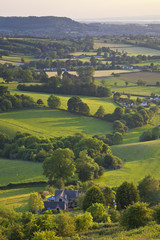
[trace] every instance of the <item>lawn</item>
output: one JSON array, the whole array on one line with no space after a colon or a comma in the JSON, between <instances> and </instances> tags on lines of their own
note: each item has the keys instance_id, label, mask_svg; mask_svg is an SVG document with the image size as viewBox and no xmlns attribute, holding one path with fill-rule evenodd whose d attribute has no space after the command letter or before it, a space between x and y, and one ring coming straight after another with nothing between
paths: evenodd
<instances>
[{"instance_id":1,"label":"lawn","mask_svg":"<svg viewBox=\"0 0 160 240\"><path fill-rule=\"evenodd\" d=\"M47 180L43 174L42 163L31 162L29 161L11 160L0 158L0 167L1 165L0 172L0 185L6 185L12 182L13 183L36 182L43 180Z\"/></svg>"},{"instance_id":2,"label":"lawn","mask_svg":"<svg viewBox=\"0 0 160 240\"><path fill-rule=\"evenodd\" d=\"M96 180L94 180L95 183L101 186L107 186L114 187L118 186L124 181L134 182L136 184L147 175L151 175L157 178L159 178L160 166L160 140L156 140L154 141L139 143L129 144L113 146L112 147L113 154L119 157L123 160L125 159L124 167L118 170L106 171L102 177Z\"/></svg>"},{"instance_id":3,"label":"lawn","mask_svg":"<svg viewBox=\"0 0 160 240\"><path fill-rule=\"evenodd\" d=\"M32 110L26 110L9 112L0 114L0 131L6 132L10 137L13 137L17 131L26 132L37 136L52 137L66 136L73 135L76 133L82 133L91 136L98 134L99 135L103 135L112 132L112 124L107 122L89 117L87 117L71 114L65 111L56 110L38 109L34 109Z\"/></svg>"}]
</instances>

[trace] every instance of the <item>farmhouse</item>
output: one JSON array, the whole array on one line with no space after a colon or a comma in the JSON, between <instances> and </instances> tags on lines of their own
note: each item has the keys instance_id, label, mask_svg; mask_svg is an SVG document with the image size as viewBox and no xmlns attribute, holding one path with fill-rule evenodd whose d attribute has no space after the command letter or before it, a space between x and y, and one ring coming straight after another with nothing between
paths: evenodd
<instances>
[{"instance_id":1,"label":"farmhouse","mask_svg":"<svg viewBox=\"0 0 160 240\"><path fill-rule=\"evenodd\" d=\"M84 192L86 191L70 190L56 190L55 192L55 196L49 197L47 201L44 201L45 211L47 210L54 209L58 211L61 210L66 210L75 206L75 202L80 194L86 193Z\"/></svg>"}]
</instances>

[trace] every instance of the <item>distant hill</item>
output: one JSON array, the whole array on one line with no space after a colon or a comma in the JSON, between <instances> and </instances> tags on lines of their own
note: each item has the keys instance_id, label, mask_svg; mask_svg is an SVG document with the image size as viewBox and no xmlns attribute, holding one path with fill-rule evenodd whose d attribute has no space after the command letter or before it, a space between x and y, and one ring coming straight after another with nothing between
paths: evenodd
<instances>
[{"instance_id":1,"label":"distant hill","mask_svg":"<svg viewBox=\"0 0 160 240\"><path fill-rule=\"evenodd\" d=\"M150 34L160 35L160 24L150 24L146 25L132 24L122 24L100 23L93 23L87 24L78 22L66 17L56 17L52 16L42 17L38 17L32 16L34 17L0 17L0 34L7 35L27 35L41 37L55 37L78 36L84 36L89 35L93 36L112 35L123 35L123 34L127 35Z\"/></svg>"},{"instance_id":2,"label":"distant hill","mask_svg":"<svg viewBox=\"0 0 160 240\"><path fill-rule=\"evenodd\" d=\"M0 17L0 33L16 34L44 36L59 36L72 35L76 35L80 33L83 34L84 30L86 27L86 25L82 23L77 22L69 18L63 17L54 17L50 16L52 17Z\"/></svg>"}]
</instances>

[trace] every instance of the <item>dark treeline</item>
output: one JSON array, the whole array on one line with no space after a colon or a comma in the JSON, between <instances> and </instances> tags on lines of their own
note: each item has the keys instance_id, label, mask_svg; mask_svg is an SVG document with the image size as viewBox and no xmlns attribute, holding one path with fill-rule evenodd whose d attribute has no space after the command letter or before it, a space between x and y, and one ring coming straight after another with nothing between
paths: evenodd
<instances>
[{"instance_id":1,"label":"dark treeline","mask_svg":"<svg viewBox=\"0 0 160 240\"><path fill-rule=\"evenodd\" d=\"M16 95L11 95L7 87L1 86L0 87L0 112L3 112L12 109L20 109L24 108L33 107L35 106L35 102L34 101L31 97L24 95L20 95L14 94Z\"/></svg>"},{"instance_id":2,"label":"dark treeline","mask_svg":"<svg viewBox=\"0 0 160 240\"><path fill-rule=\"evenodd\" d=\"M106 97L110 97L111 95L111 90L108 88L100 86L96 86L94 83L94 79L93 76L94 72L94 68L90 67L86 68L82 67L77 70L78 76L67 73L69 72L64 72L61 80L59 77L53 77L45 79L46 83L45 83L41 85L37 84L38 85L30 85L28 86L24 84L19 84L17 87L18 90L23 91L44 92L49 93L62 94L83 95L87 96ZM61 74L61 69L59 74L60 76Z\"/></svg>"}]
</instances>

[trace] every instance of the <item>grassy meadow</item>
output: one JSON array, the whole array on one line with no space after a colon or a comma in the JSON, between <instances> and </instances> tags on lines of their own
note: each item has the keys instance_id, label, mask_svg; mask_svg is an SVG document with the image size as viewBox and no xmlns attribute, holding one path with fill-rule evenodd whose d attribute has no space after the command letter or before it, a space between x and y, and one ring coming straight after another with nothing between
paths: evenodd
<instances>
[{"instance_id":1,"label":"grassy meadow","mask_svg":"<svg viewBox=\"0 0 160 240\"><path fill-rule=\"evenodd\" d=\"M143 55L160 56L160 50L157 50L149 48L141 47L128 44L116 43L110 42L110 41L106 43L105 44L104 40L100 39L99 41L99 39L94 41L94 49L96 49L104 47L108 47L115 51L116 49L120 52L127 52L129 56L130 55Z\"/></svg>"},{"instance_id":2,"label":"grassy meadow","mask_svg":"<svg viewBox=\"0 0 160 240\"><path fill-rule=\"evenodd\" d=\"M140 143L128 144L113 146L112 147L113 154L119 157L123 160L126 160L123 167L119 170L115 170L105 171L104 175L100 178L93 181L100 186L104 186L117 187L124 181L134 182L136 184L147 175L151 175L157 178L159 178L160 166L160 150L159 146L160 144L160 140L156 140L154 141L144 142Z\"/></svg>"},{"instance_id":3,"label":"grassy meadow","mask_svg":"<svg viewBox=\"0 0 160 240\"><path fill-rule=\"evenodd\" d=\"M30 194L34 192L38 192L45 189L43 188L45 187L34 187L30 188L22 188L16 189L0 190L0 205L3 206L7 206L14 209L14 210L18 212L22 212L29 211L28 201L29 199Z\"/></svg>"},{"instance_id":4,"label":"grassy meadow","mask_svg":"<svg viewBox=\"0 0 160 240\"><path fill-rule=\"evenodd\" d=\"M73 135L76 133L83 133L92 136L96 134L101 135L106 134L112 132L112 124L98 119L71 114L65 111L58 110L36 109L29 110L15 111L0 114L0 130L6 133L11 137L13 137L17 131L26 132L38 136L50 137L54 137Z\"/></svg>"},{"instance_id":5,"label":"grassy meadow","mask_svg":"<svg viewBox=\"0 0 160 240\"><path fill-rule=\"evenodd\" d=\"M0 167L1 165L0 172L0 185L6 185L12 182L13 183L35 182L37 182L43 180L47 180L43 174L42 164L40 163L25 161L15 160L11 160L0 158Z\"/></svg>"}]
</instances>

